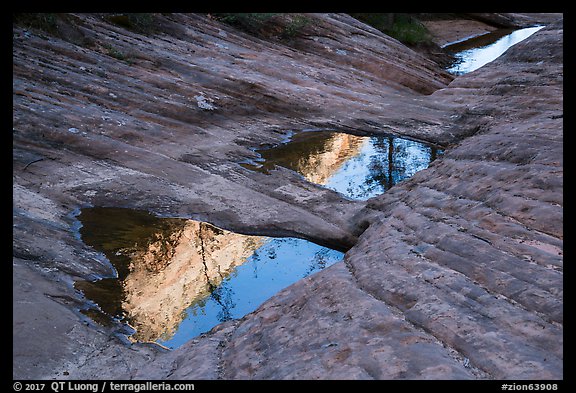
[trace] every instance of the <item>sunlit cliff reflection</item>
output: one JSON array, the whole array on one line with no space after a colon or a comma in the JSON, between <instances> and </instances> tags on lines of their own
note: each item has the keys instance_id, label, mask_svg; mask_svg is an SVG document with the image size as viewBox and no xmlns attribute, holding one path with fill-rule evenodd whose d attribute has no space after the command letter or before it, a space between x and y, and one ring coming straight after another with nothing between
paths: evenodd
<instances>
[{"instance_id":1,"label":"sunlit cliff reflection","mask_svg":"<svg viewBox=\"0 0 576 393\"><path fill-rule=\"evenodd\" d=\"M154 341L173 348L225 321L246 315L280 290L300 279L342 259L343 254L300 239L286 238L282 239L243 235L220 229L207 223L184 219L156 217L144 211L116 208L87 208L81 210L78 220L81 224L80 235L83 241L105 255L117 271L117 277L103 278L94 282L80 281L75 284L96 306L84 311L88 315L103 322L113 317L129 324L136 330L131 339L138 341ZM425 144L392 136L365 137L325 131L299 133L289 142L270 149L259 150L261 160L244 166L267 173L277 165L297 171L310 181L335 190L351 198L366 199L384 192L398 182L427 167L441 151Z\"/></svg>"},{"instance_id":2,"label":"sunlit cliff reflection","mask_svg":"<svg viewBox=\"0 0 576 393\"><path fill-rule=\"evenodd\" d=\"M368 137L328 131L298 133L291 141L273 148L257 150L260 158L251 163L241 164L246 168L267 173L276 166L286 167L299 173L309 181L337 191L353 199L367 199L382 193L397 183L412 176L418 171L426 168L443 151L435 147L419 142L392 136L372 136Z\"/></svg>"},{"instance_id":3,"label":"sunlit cliff reflection","mask_svg":"<svg viewBox=\"0 0 576 393\"><path fill-rule=\"evenodd\" d=\"M117 277L102 279L94 282L78 281L75 286L100 307L101 315L119 319L130 324L136 331L130 338L136 341L156 341L170 347L174 347L226 320L240 317L253 310L276 292L303 277L341 259L343 254L300 239L273 239L264 237L243 235L220 229L209 224L192 220L156 217L144 211L116 208L87 208L82 210L78 218L81 223L80 234L84 242L105 254L117 271ZM92 308L87 314L93 317L99 315Z\"/></svg>"}]
</instances>

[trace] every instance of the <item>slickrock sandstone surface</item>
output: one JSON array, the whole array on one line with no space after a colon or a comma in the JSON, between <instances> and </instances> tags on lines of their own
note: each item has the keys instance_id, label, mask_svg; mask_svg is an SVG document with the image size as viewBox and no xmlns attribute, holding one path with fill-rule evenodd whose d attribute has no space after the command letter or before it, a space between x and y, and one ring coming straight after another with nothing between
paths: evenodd
<instances>
[{"instance_id":1,"label":"slickrock sandstone surface","mask_svg":"<svg viewBox=\"0 0 576 393\"><path fill-rule=\"evenodd\" d=\"M98 15L69 15L73 32L67 40L13 27L13 340L14 378L303 379L562 379L563 355L563 25L561 15L544 16L549 25L487 66L454 80L433 62L345 14L316 14L293 43L255 38L201 15L160 15L161 31L146 36L109 23ZM85 301L72 282L111 274L109 264L73 234L73 211L86 205L133 207L172 217L194 218L246 234L300 236L347 251L345 260L292 285L240 320L230 321L170 352L149 344L126 344L114 334L119 326L101 327L79 313ZM284 169L268 175L243 169L237 162L254 156L253 148L282 141L288 129L329 128L358 132L393 132L436 143L447 151L429 167L384 194L365 202L347 200Z\"/></svg>"}]
</instances>

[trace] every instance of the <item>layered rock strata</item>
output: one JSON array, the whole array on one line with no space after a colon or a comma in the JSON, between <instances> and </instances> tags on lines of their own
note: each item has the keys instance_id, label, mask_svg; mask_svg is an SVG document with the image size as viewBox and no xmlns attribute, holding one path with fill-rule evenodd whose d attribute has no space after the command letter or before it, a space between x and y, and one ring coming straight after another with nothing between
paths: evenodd
<instances>
[{"instance_id":1,"label":"layered rock strata","mask_svg":"<svg viewBox=\"0 0 576 393\"><path fill-rule=\"evenodd\" d=\"M552 23L488 66L454 80L430 61L392 39L344 14L316 14L293 45L255 38L201 15L160 15L162 30L148 36L117 26L96 15L79 14L68 17L74 32L65 40L15 26L13 30L13 378L225 378L386 379L449 378L558 379L563 377L563 254L563 90L562 21ZM78 312L86 300L72 286L73 281L111 274L108 262L74 235L72 211L84 205L137 207L168 216L200 219L241 233L301 236L348 251L345 261L292 285L242 319L227 323L171 352L146 344L126 345L114 335L118 327L99 326ZM281 141L287 130L314 127L398 133L446 146L446 153L427 169L368 202L352 201L309 183L285 169L269 175L244 170L237 162L253 155L252 148Z\"/></svg>"}]
</instances>

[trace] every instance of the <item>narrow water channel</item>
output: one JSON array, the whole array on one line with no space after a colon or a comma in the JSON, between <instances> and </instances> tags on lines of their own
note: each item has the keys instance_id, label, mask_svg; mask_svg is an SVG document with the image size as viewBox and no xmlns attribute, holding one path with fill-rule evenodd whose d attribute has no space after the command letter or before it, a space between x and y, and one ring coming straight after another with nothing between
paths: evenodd
<instances>
[{"instance_id":1,"label":"narrow water channel","mask_svg":"<svg viewBox=\"0 0 576 393\"><path fill-rule=\"evenodd\" d=\"M544 27L545 26L535 26L516 30L510 29L499 29L493 32L458 43L444 47L444 49L453 54L456 59L454 63L447 71L453 74L460 75L473 71L494 60L500 56L508 49L512 46L522 41Z\"/></svg>"}]
</instances>

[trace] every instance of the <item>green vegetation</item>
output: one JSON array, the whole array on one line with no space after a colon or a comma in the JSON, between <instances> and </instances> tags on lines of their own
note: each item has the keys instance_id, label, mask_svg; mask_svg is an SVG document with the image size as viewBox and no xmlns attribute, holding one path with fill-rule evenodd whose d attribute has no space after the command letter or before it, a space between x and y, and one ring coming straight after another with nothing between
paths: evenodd
<instances>
[{"instance_id":1,"label":"green vegetation","mask_svg":"<svg viewBox=\"0 0 576 393\"><path fill-rule=\"evenodd\" d=\"M31 28L35 28L44 31L55 31L57 27L56 22L56 14L52 13L13 13L13 23L23 26Z\"/></svg>"},{"instance_id":2,"label":"green vegetation","mask_svg":"<svg viewBox=\"0 0 576 393\"><path fill-rule=\"evenodd\" d=\"M80 22L77 17L70 14L62 13L13 13L13 25L22 27L26 29L35 30L39 36L46 39L50 36L56 37L71 43L85 47L92 45L93 41L88 37L84 33L79 27Z\"/></svg>"},{"instance_id":3,"label":"green vegetation","mask_svg":"<svg viewBox=\"0 0 576 393\"><path fill-rule=\"evenodd\" d=\"M403 13L352 13L351 16L369 25L398 40L407 45L414 45L431 42L430 35L424 25L411 15Z\"/></svg>"},{"instance_id":4,"label":"green vegetation","mask_svg":"<svg viewBox=\"0 0 576 393\"><path fill-rule=\"evenodd\" d=\"M155 15L151 13L124 13L120 14L110 14L104 18L110 22L136 32L145 35L154 33L157 28L157 23Z\"/></svg>"},{"instance_id":5,"label":"green vegetation","mask_svg":"<svg viewBox=\"0 0 576 393\"><path fill-rule=\"evenodd\" d=\"M126 54L118 49L109 44L104 44L102 45L106 52L106 54L114 58L125 62L130 65L134 64L135 62L131 55Z\"/></svg>"},{"instance_id":6,"label":"green vegetation","mask_svg":"<svg viewBox=\"0 0 576 393\"><path fill-rule=\"evenodd\" d=\"M239 28L246 31L251 32L263 27L264 24L277 14L275 13L216 13L212 14L215 18L223 22Z\"/></svg>"},{"instance_id":7,"label":"green vegetation","mask_svg":"<svg viewBox=\"0 0 576 393\"><path fill-rule=\"evenodd\" d=\"M220 21L226 23L250 34L260 37L274 37L286 39L292 39L311 21L306 16L295 14L261 13L216 13L210 15Z\"/></svg>"},{"instance_id":8,"label":"green vegetation","mask_svg":"<svg viewBox=\"0 0 576 393\"><path fill-rule=\"evenodd\" d=\"M54 13L13 13L13 23L27 28L32 28L40 30L47 33L54 34L58 31L57 22L57 15Z\"/></svg>"},{"instance_id":9,"label":"green vegetation","mask_svg":"<svg viewBox=\"0 0 576 393\"><path fill-rule=\"evenodd\" d=\"M287 38L292 38L296 36L304 27L310 23L310 19L305 16L301 15L295 15L283 30L283 36Z\"/></svg>"}]
</instances>

